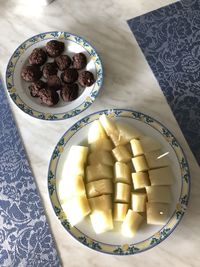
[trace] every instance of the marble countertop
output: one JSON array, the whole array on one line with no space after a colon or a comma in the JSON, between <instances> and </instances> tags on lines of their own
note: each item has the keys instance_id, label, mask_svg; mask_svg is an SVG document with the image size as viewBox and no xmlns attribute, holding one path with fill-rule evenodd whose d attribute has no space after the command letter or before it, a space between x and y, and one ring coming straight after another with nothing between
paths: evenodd
<instances>
[{"instance_id":1,"label":"marble countertop","mask_svg":"<svg viewBox=\"0 0 200 267\"><path fill-rule=\"evenodd\" d=\"M141 267L146 266L153 267L158 265L164 267L172 266L177 267L199 266L200 258L199 250L200 246L200 213L199 209L200 199L199 168L178 126L153 74L127 25L126 20L174 2L170 0L128 0L124 1L114 0L96 0L92 1L82 0L76 0L72 1L60 0L53 1L49 6L41 7L33 6L34 1L12 0L6 1L0 0L0 18L1 32L0 39L1 43L0 54L0 70L4 75L8 60L17 46L28 38L38 33L54 30L67 31L83 36L95 46L102 59L105 72L105 81L100 94L94 104L80 115L69 120L51 122L37 120L25 114L12 103L11 104L28 156L45 208L63 265L69 267L89 266L93 267L108 266L124 267L133 266ZM191 170L192 180L192 187L190 201L187 213L173 234L158 246L141 254L123 257L106 255L93 251L80 244L68 235L56 217L50 203L47 187L47 173L50 157L55 145L64 132L75 122L87 114L105 108L129 108L149 114L167 126L174 134L182 146L188 159ZM27 6L28 1L32 2L33 7Z\"/></svg>"}]
</instances>

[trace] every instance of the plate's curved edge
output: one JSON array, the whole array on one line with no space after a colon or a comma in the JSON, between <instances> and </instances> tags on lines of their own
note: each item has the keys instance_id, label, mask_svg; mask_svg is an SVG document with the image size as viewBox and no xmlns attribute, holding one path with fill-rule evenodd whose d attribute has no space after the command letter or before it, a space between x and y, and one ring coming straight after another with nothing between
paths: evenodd
<instances>
[{"instance_id":1,"label":"plate's curved edge","mask_svg":"<svg viewBox=\"0 0 200 267\"><path fill-rule=\"evenodd\" d=\"M84 39L84 38L69 32L57 31L53 31L51 32L47 32L41 33L29 38L17 47L10 58L6 68L5 79L8 92L12 100L22 111L31 116L38 119L53 121L67 119L75 116L86 110L86 109L90 107L97 97L101 88L103 84L103 80L104 74L102 62L100 57L95 48L91 44L91 43ZM14 87L13 77L15 66L21 55L25 50L29 47L28 44L34 44L40 41L45 40L51 38L66 39L73 38L73 41L82 46L91 56L95 58L95 62L94 60L97 75L97 79L93 88L89 96L87 96L83 102L78 106L69 111L63 113L55 114L40 112L35 110L31 108L23 102L17 94L15 86Z\"/></svg>"},{"instance_id":2,"label":"plate's curved edge","mask_svg":"<svg viewBox=\"0 0 200 267\"><path fill-rule=\"evenodd\" d=\"M65 228L76 240L90 248L107 254L118 255L131 255L143 252L156 246L168 237L175 229L180 222L186 210L188 204L190 193L190 175L188 162L180 145L174 136L162 123L143 113L127 109L112 109L108 110L102 110L91 114L81 119L66 131L57 144L52 154L49 165L48 174L48 189L51 202L54 210L61 223ZM167 223L156 233L145 240L131 245L126 244L122 245L110 245L95 240L83 234L75 227L71 227L64 214L60 206L56 191L56 187L55 172L57 163L66 143L78 130L99 117L99 115L104 113L112 117L127 117L141 121L149 125L162 134L162 135L171 146L175 152L181 170L182 188L180 197L173 214Z\"/></svg>"}]
</instances>

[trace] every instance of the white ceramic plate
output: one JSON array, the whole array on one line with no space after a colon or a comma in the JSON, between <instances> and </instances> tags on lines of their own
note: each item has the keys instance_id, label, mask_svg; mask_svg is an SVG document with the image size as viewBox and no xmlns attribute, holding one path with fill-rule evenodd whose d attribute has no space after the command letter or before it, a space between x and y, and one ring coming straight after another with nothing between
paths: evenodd
<instances>
[{"instance_id":1,"label":"white ceramic plate","mask_svg":"<svg viewBox=\"0 0 200 267\"><path fill-rule=\"evenodd\" d=\"M120 109L116 109L112 110L105 110L90 115L82 119L71 127L60 140L55 148L49 165L48 182L48 188L52 204L56 214L67 231L79 241L85 245L95 250L111 254L122 255L135 254L151 248L158 244L171 234L171 233L180 221L185 211L189 199L190 179L188 164L186 159L180 146L175 138L167 128L154 119L144 114L135 111ZM168 156L175 179L175 183L172 188L173 194L173 203L171 206L171 215L165 226L152 226L144 224L133 239L125 238L118 232L111 231L100 235L95 234L88 219L86 219L74 227L71 227L64 214L57 195L56 186L57 183L65 173L63 173L63 168L69 148L73 145L81 144L87 137L88 130L91 122L97 119L103 112L116 119L124 120L133 125L137 128L144 134L152 137L162 144L162 149L163 153L168 152Z\"/></svg>"},{"instance_id":2,"label":"white ceramic plate","mask_svg":"<svg viewBox=\"0 0 200 267\"><path fill-rule=\"evenodd\" d=\"M81 37L67 32L55 32L42 33L32 37L27 40L18 47L11 57L7 66L6 77L7 89L12 99L17 106L26 113L36 118L47 120L60 120L72 117L82 112L92 104L97 96L103 82L103 70L101 60L93 47L85 40ZM76 100L67 103L60 99L59 103L52 107L42 105L38 98L31 97L28 87L31 84L26 82L21 78L21 72L23 67L28 64L28 58L34 48L40 47L44 47L47 42L54 39L59 40L65 43L65 50L63 54L67 53L70 57L75 53L82 52L86 55L88 62L86 69L92 72L95 78L95 82L92 86L80 89L80 95ZM47 61L53 61L52 59Z\"/></svg>"}]
</instances>

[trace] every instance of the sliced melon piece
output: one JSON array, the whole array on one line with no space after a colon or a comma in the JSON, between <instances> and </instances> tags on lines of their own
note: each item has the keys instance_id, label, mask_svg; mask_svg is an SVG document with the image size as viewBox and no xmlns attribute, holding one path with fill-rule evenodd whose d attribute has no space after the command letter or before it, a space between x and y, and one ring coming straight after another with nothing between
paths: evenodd
<instances>
[{"instance_id":1,"label":"sliced melon piece","mask_svg":"<svg viewBox=\"0 0 200 267\"><path fill-rule=\"evenodd\" d=\"M90 165L94 165L100 163L100 164L104 164L109 166L113 166L114 164L114 159L111 153L107 151L99 150L100 151L91 152L93 153L89 154L88 161Z\"/></svg>"},{"instance_id":2,"label":"sliced melon piece","mask_svg":"<svg viewBox=\"0 0 200 267\"><path fill-rule=\"evenodd\" d=\"M146 172L139 172L135 173L132 173L132 177L133 185L135 190L145 188L146 186L150 186L150 182L148 177L148 173Z\"/></svg>"},{"instance_id":3,"label":"sliced melon piece","mask_svg":"<svg viewBox=\"0 0 200 267\"><path fill-rule=\"evenodd\" d=\"M84 166L87 160L88 150L89 150L88 147L82 146L71 146L71 147L67 156L67 158L63 167L63 169L62 173L67 176L79 175L84 176Z\"/></svg>"},{"instance_id":4,"label":"sliced melon piece","mask_svg":"<svg viewBox=\"0 0 200 267\"><path fill-rule=\"evenodd\" d=\"M88 199L89 203L90 206L92 211L97 210L112 209L112 196L110 195L102 195L100 196L99 196L91 198Z\"/></svg>"},{"instance_id":5,"label":"sliced melon piece","mask_svg":"<svg viewBox=\"0 0 200 267\"><path fill-rule=\"evenodd\" d=\"M106 116L104 113L103 115L101 115L99 119L107 134L112 140L116 147L117 146L127 144L130 140L134 138L137 138L142 135L141 134L140 132L127 122L119 120L120 121L114 121Z\"/></svg>"},{"instance_id":6,"label":"sliced melon piece","mask_svg":"<svg viewBox=\"0 0 200 267\"><path fill-rule=\"evenodd\" d=\"M104 114L100 116L99 119L100 122L108 136L114 135L118 135L119 134L115 123L114 120L113 120Z\"/></svg>"},{"instance_id":7,"label":"sliced melon piece","mask_svg":"<svg viewBox=\"0 0 200 267\"><path fill-rule=\"evenodd\" d=\"M112 179L113 177L113 168L104 164L97 164L95 165L91 165L87 166L86 171L86 181L89 182L101 179Z\"/></svg>"},{"instance_id":8,"label":"sliced melon piece","mask_svg":"<svg viewBox=\"0 0 200 267\"><path fill-rule=\"evenodd\" d=\"M137 130L131 125L126 122L120 121L116 121L116 126L118 130L118 133L114 133L110 135L110 137L115 145L115 146L124 145L128 144L131 139L134 138L136 138L141 135L140 134L138 130Z\"/></svg>"},{"instance_id":9,"label":"sliced melon piece","mask_svg":"<svg viewBox=\"0 0 200 267\"><path fill-rule=\"evenodd\" d=\"M121 231L123 236L131 238L134 237L138 230L143 220L143 217L138 213L130 209L129 209L126 215L125 219L122 224Z\"/></svg>"},{"instance_id":10,"label":"sliced melon piece","mask_svg":"<svg viewBox=\"0 0 200 267\"><path fill-rule=\"evenodd\" d=\"M112 194L113 192L113 184L111 180L109 179L103 179L95 181L86 184L86 191L89 198L102 195L105 194Z\"/></svg>"},{"instance_id":11,"label":"sliced melon piece","mask_svg":"<svg viewBox=\"0 0 200 267\"><path fill-rule=\"evenodd\" d=\"M125 203L114 203L114 215L113 217L115 221L124 221L126 215L129 207L129 204Z\"/></svg>"},{"instance_id":12,"label":"sliced melon piece","mask_svg":"<svg viewBox=\"0 0 200 267\"><path fill-rule=\"evenodd\" d=\"M130 169L128 165L122 162L116 162L114 168L114 182L121 182L129 184L131 184L131 173Z\"/></svg>"},{"instance_id":13,"label":"sliced melon piece","mask_svg":"<svg viewBox=\"0 0 200 267\"><path fill-rule=\"evenodd\" d=\"M143 154L144 154L144 153L140 140L136 139L132 139L130 142L132 151L134 157L139 156Z\"/></svg>"},{"instance_id":14,"label":"sliced melon piece","mask_svg":"<svg viewBox=\"0 0 200 267\"><path fill-rule=\"evenodd\" d=\"M100 150L111 151L114 147L112 141L108 138L105 138L98 140L90 144L90 149L92 152Z\"/></svg>"},{"instance_id":15,"label":"sliced melon piece","mask_svg":"<svg viewBox=\"0 0 200 267\"><path fill-rule=\"evenodd\" d=\"M89 129L88 134L88 143L90 144L94 142L96 142L103 139L107 138L107 137L106 133L101 124L99 121L100 120L96 120L94 121L93 121Z\"/></svg>"},{"instance_id":16,"label":"sliced melon piece","mask_svg":"<svg viewBox=\"0 0 200 267\"><path fill-rule=\"evenodd\" d=\"M97 210L93 211L91 215L90 216L91 221L92 225L93 228L96 234L100 234L108 231L113 229L113 223L112 214L112 210L110 209L106 209L108 210L101 210L103 211Z\"/></svg>"},{"instance_id":17,"label":"sliced melon piece","mask_svg":"<svg viewBox=\"0 0 200 267\"><path fill-rule=\"evenodd\" d=\"M67 218L71 225L72 226L76 225L77 224L83 220L85 216L86 216L91 212L88 201L86 195L80 195L82 196L77 196L73 198L69 199L61 205L63 210L66 215Z\"/></svg>"},{"instance_id":18,"label":"sliced melon piece","mask_svg":"<svg viewBox=\"0 0 200 267\"><path fill-rule=\"evenodd\" d=\"M147 220L147 224L160 225L165 225L169 217L170 210L170 206L169 204L159 203L146 203Z\"/></svg>"},{"instance_id":19,"label":"sliced melon piece","mask_svg":"<svg viewBox=\"0 0 200 267\"><path fill-rule=\"evenodd\" d=\"M73 197L82 195L86 194L85 187L83 180L83 177L79 175L73 175L71 176L67 176L64 178L59 180L57 189L57 193L59 198L62 203L66 201L68 199Z\"/></svg>"},{"instance_id":20,"label":"sliced melon piece","mask_svg":"<svg viewBox=\"0 0 200 267\"><path fill-rule=\"evenodd\" d=\"M149 170L149 176L151 183L151 185L172 185L174 182L173 174L169 166L167 167L165 167L157 169Z\"/></svg>"},{"instance_id":21,"label":"sliced melon piece","mask_svg":"<svg viewBox=\"0 0 200 267\"><path fill-rule=\"evenodd\" d=\"M83 165L86 163L89 149L87 148L89 147L81 146L72 145L70 148L67 158L66 163L68 164L72 164L72 166L75 162L76 164L74 165L78 165L77 164L84 166Z\"/></svg>"},{"instance_id":22,"label":"sliced melon piece","mask_svg":"<svg viewBox=\"0 0 200 267\"><path fill-rule=\"evenodd\" d=\"M145 153L146 160L149 167L149 169L153 169L158 168L165 167L169 165L169 161L167 157L167 154L169 153L164 153L160 151L162 150L155 150L157 151L148 152L150 153Z\"/></svg>"},{"instance_id":23,"label":"sliced melon piece","mask_svg":"<svg viewBox=\"0 0 200 267\"><path fill-rule=\"evenodd\" d=\"M129 123L125 121L119 120L118 119L115 123L118 130L119 135L118 142L116 143L114 142L116 146L119 145L121 145L128 144L131 139L135 138L139 138L141 136L141 132L132 125Z\"/></svg>"},{"instance_id":24,"label":"sliced melon piece","mask_svg":"<svg viewBox=\"0 0 200 267\"><path fill-rule=\"evenodd\" d=\"M145 212L146 208L146 206L147 198L146 193L143 193L136 192L132 193L132 210L136 212Z\"/></svg>"},{"instance_id":25,"label":"sliced melon piece","mask_svg":"<svg viewBox=\"0 0 200 267\"><path fill-rule=\"evenodd\" d=\"M159 150L161 147L160 143L159 143L151 137L143 136L142 138L141 136L139 140L135 139L132 139L130 142L133 154L135 156L144 155L142 154L150 152L152 151Z\"/></svg>"},{"instance_id":26,"label":"sliced melon piece","mask_svg":"<svg viewBox=\"0 0 200 267\"><path fill-rule=\"evenodd\" d=\"M110 134L110 137L115 146L117 146L122 143L124 142L121 142L120 136L118 132L116 133L114 133Z\"/></svg>"},{"instance_id":27,"label":"sliced melon piece","mask_svg":"<svg viewBox=\"0 0 200 267\"><path fill-rule=\"evenodd\" d=\"M169 186L147 186L146 189L147 194L148 202L153 202L166 203L170 203L172 202L172 198L171 187Z\"/></svg>"},{"instance_id":28,"label":"sliced melon piece","mask_svg":"<svg viewBox=\"0 0 200 267\"><path fill-rule=\"evenodd\" d=\"M114 198L115 202L121 202L128 203L130 202L131 192L131 186L127 184L123 183L115 183L115 194Z\"/></svg>"},{"instance_id":29,"label":"sliced melon piece","mask_svg":"<svg viewBox=\"0 0 200 267\"><path fill-rule=\"evenodd\" d=\"M112 151L115 158L118 162L125 162L125 163L131 160L132 156L127 147L125 146L120 146L122 145L115 147Z\"/></svg>"},{"instance_id":30,"label":"sliced melon piece","mask_svg":"<svg viewBox=\"0 0 200 267\"><path fill-rule=\"evenodd\" d=\"M143 172L148 170L149 169L145 158L142 154L142 156L139 156L132 158L132 162L134 167L137 173L138 172Z\"/></svg>"},{"instance_id":31,"label":"sliced melon piece","mask_svg":"<svg viewBox=\"0 0 200 267\"><path fill-rule=\"evenodd\" d=\"M81 164L75 161L73 162L66 161L64 165L62 173L64 174L61 176L66 176L71 177L76 175L80 175L80 176L84 177L84 165Z\"/></svg>"}]
</instances>

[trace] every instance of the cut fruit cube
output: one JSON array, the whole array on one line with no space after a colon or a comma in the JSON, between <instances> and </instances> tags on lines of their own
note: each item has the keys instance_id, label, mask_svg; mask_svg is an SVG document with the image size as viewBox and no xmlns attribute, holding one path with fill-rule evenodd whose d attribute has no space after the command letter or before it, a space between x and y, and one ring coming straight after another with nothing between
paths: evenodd
<instances>
[{"instance_id":1,"label":"cut fruit cube","mask_svg":"<svg viewBox=\"0 0 200 267\"><path fill-rule=\"evenodd\" d=\"M99 196L91 198L88 199L89 203L90 206L92 211L98 210L111 209L112 209L112 196L110 195L103 195Z\"/></svg>"},{"instance_id":2,"label":"cut fruit cube","mask_svg":"<svg viewBox=\"0 0 200 267\"><path fill-rule=\"evenodd\" d=\"M131 160L132 156L127 147L123 146L119 145L121 146L118 146L112 150L113 154L115 158L118 162L123 162L125 163Z\"/></svg>"},{"instance_id":3,"label":"cut fruit cube","mask_svg":"<svg viewBox=\"0 0 200 267\"><path fill-rule=\"evenodd\" d=\"M151 185L172 185L174 182L173 174L170 168L171 167L165 167L157 169L149 170L149 176L151 183Z\"/></svg>"},{"instance_id":4,"label":"cut fruit cube","mask_svg":"<svg viewBox=\"0 0 200 267\"><path fill-rule=\"evenodd\" d=\"M103 115L101 115L99 119L107 134L112 140L115 145L115 146L127 144L130 140L134 138L139 138L137 137L141 136L141 133L131 125L128 123L124 121L114 121L106 116L104 113Z\"/></svg>"},{"instance_id":5,"label":"cut fruit cube","mask_svg":"<svg viewBox=\"0 0 200 267\"><path fill-rule=\"evenodd\" d=\"M131 139L135 138L139 138L141 136L141 132L132 125L129 123L125 121L118 120L115 122L119 133L119 137L118 140L120 140L116 143L114 142L117 147L117 145L121 145L128 144L129 143Z\"/></svg>"},{"instance_id":6,"label":"cut fruit cube","mask_svg":"<svg viewBox=\"0 0 200 267\"><path fill-rule=\"evenodd\" d=\"M108 210L104 210L100 211L100 210L93 211L91 215L90 216L91 221L92 225L93 228L96 234L100 234L108 231L113 229L113 223L112 214L112 210L110 209L106 209Z\"/></svg>"},{"instance_id":7,"label":"cut fruit cube","mask_svg":"<svg viewBox=\"0 0 200 267\"><path fill-rule=\"evenodd\" d=\"M147 194L148 202L153 202L166 203L170 203L172 202L172 198L171 187L169 186L147 186L146 189Z\"/></svg>"},{"instance_id":8,"label":"cut fruit cube","mask_svg":"<svg viewBox=\"0 0 200 267\"><path fill-rule=\"evenodd\" d=\"M144 154L144 153L140 140L134 139L133 138L130 142L132 151L134 157L139 156L143 154Z\"/></svg>"},{"instance_id":9,"label":"cut fruit cube","mask_svg":"<svg viewBox=\"0 0 200 267\"><path fill-rule=\"evenodd\" d=\"M96 165L91 165L87 166L86 171L86 181L89 182L101 179L112 179L113 177L113 168L104 164L98 164Z\"/></svg>"},{"instance_id":10,"label":"cut fruit cube","mask_svg":"<svg viewBox=\"0 0 200 267\"><path fill-rule=\"evenodd\" d=\"M88 161L90 165L94 165L100 163L100 164L104 164L109 166L113 166L115 161L114 160L114 159L111 153L107 151L99 150L100 151L91 152L93 153L89 154Z\"/></svg>"},{"instance_id":11,"label":"cut fruit cube","mask_svg":"<svg viewBox=\"0 0 200 267\"><path fill-rule=\"evenodd\" d=\"M149 169L145 158L142 154L142 156L139 156L132 158L132 162L134 167L137 173L138 172L143 172L148 170Z\"/></svg>"},{"instance_id":12,"label":"cut fruit cube","mask_svg":"<svg viewBox=\"0 0 200 267\"><path fill-rule=\"evenodd\" d=\"M110 137L115 146L117 146L123 143L121 139L120 138L118 131L117 133L114 133L110 134Z\"/></svg>"},{"instance_id":13,"label":"cut fruit cube","mask_svg":"<svg viewBox=\"0 0 200 267\"><path fill-rule=\"evenodd\" d=\"M113 192L113 184L111 180L109 179L102 179L100 180L91 182L86 184L86 191L89 198L102 195L105 194L112 194Z\"/></svg>"},{"instance_id":14,"label":"cut fruit cube","mask_svg":"<svg viewBox=\"0 0 200 267\"><path fill-rule=\"evenodd\" d=\"M85 216L86 216L91 212L88 201L86 195L82 195L80 196L79 196L72 198L61 204L63 210L66 215L67 218L71 225L72 226L76 225L77 224L83 220Z\"/></svg>"},{"instance_id":15,"label":"cut fruit cube","mask_svg":"<svg viewBox=\"0 0 200 267\"><path fill-rule=\"evenodd\" d=\"M102 139L101 139L94 142L90 144L90 150L93 152L99 150L111 151L114 147L112 141L110 139L106 138Z\"/></svg>"},{"instance_id":16,"label":"cut fruit cube","mask_svg":"<svg viewBox=\"0 0 200 267\"><path fill-rule=\"evenodd\" d=\"M147 186L150 186L150 182L148 177L148 173L146 172L138 172L136 173L132 173L132 177L133 185L135 190L139 189L144 188Z\"/></svg>"},{"instance_id":17,"label":"cut fruit cube","mask_svg":"<svg viewBox=\"0 0 200 267\"><path fill-rule=\"evenodd\" d=\"M146 203L147 220L147 224L158 225L165 225L168 219L170 214L170 206L169 204L159 203Z\"/></svg>"},{"instance_id":18,"label":"cut fruit cube","mask_svg":"<svg viewBox=\"0 0 200 267\"><path fill-rule=\"evenodd\" d=\"M169 161L167 157L167 154L169 153L164 153L159 150L155 151L154 151L147 153L145 153L146 160L149 167L149 169L153 169L157 168L166 167L168 164L169 166Z\"/></svg>"},{"instance_id":19,"label":"cut fruit cube","mask_svg":"<svg viewBox=\"0 0 200 267\"><path fill-rule=\"evenodd\" d=\"M130 209L129 209L126 215L125 219L122 224L121 231L123 236L131 238L134 237L138 230L143 220L143 217L138 213Z\"/></svg>"},{"instance_id":20,"label":"cut fruit cube","mask_svg":"<svg viewBox=\"0 0 200 267\"><path fill-rule=\"evenodd\" d=\"M141 193L136 192L132 193L132 210L136 212L145 212L146 208L146 206L147 198L146 193Z\"/></svg>"},{"instance_id":21,"label":"cut fruit cube","mask_svg":"<svg viewBox=\"0 0 200 267\"><path fill-rule=\"evenodd\" d=\"M68 199L73 197L82 195L86 194L85 187L83 180L83 177L79 175L71 175L73 176L68 176L65 178L59 180L57 188L57 193L59 198L62 203L66 201Z\"/></svg>"},{"instance_id":22,"label":"cut fruit cube","mask_svg":"<svg viewBox=\"0 0 200 267\"><path fill-rule=\"evenodd\" d=\"M71 147L67 156L67 158L63 167L62 173L62 177L66 176L67 175L72 176L79 175L84 176L84 166L87 160L88 151L89 151L88 147L82 146L71 146Z\"/></svg>"},{"instance_id":23,"label":"cut fruit cube","mask_svg":"<svg viewBox=\"0 0 200 267\"><path fill-rule=\"evenodd\" d=\"M99 140L107 138L107 137L106 133L101 124L99 121L100 120L96 120L94 121L93 121L89 129L88 134L88 143L90 144L94 142L99 141Z\"/></svg>"},{"instance_id":24,"label":"cut fruit cube","mask_svg":"<svg viewBox=\"0 0 200 267\"><path fill-rule=\"evenodd\" d=\"M85 162L86 164L89 149L87 148L89 147L82 146L78 146L72 145L69 151L66 162L67 164L78 165L84 166Z\"/></svg>"},{"instance_id":25,"label":"cut fruit cube","mask_svg":"<svg viewBox=\"0 0 200 267\"><path fill-rule=\"evenodd\" d=\"M120 162L116 162L114 168L114 182L121 182L129 184L131 184L131 172L129 167L126 163Z\"/></svg>"},{"instance_id":26,"label":"cut fruit cube","mask_svg":"<svg viewBox=\"0 0 200 267\"><path fill-rule=\"evenodd\" d=\"M118 133L112 133L110 136L110 137L115 145L115 146L124 145L128 144L130 140L134 138L137 138L142 134L130 124L124 121L115 121L116 126L118 131Z\"/></svg>"},{"instance_id":27,"label":"cut fruit cube","mask_svg":"<svg viewBox=\"0 0 200 267\"><path fill-rule=\"evenodd\" d=\"M119 134L114 121L104 114L100 116L99 119L100 122L108 136L113 135L117 135Z\"/></svg>"},{"instance_id":28,"label":"cut fruit cube","mask_svg":"<svg viewBox=\"0 0 200 267\"><path fill-rule=\"evenodd\" d=\"M121 202L128 203L130 202L131 192L131 186L127 184L123 183L115 183L115 194L114 198L115 202Z\"/></svg>"},{"instance_id":29,"label":"cut fruit cube","mask_svg":"<svg viewBox=\"0 0 200 267\"><path fill-rule=\"evenodd\" d=\"M113 216L115 221L124 221L126 215L129 207L129 204L123 203L114 203L114 216Z\"/></svg>"},{"instance_id":30,"label":"cut fruit cube","mask_svg":"<svg viewBox=\"0 0 200 267\"><path fill-rule=\"evenodd\" d=\"M135 156L144 155L142 154L146 153L160 149L161 147L160 143L159 143L152 138L151 137L143 136L145 137L141 137L140 140L134 139L133 138L130 142L133 154Z\"/></svg>"}]
</instances>

